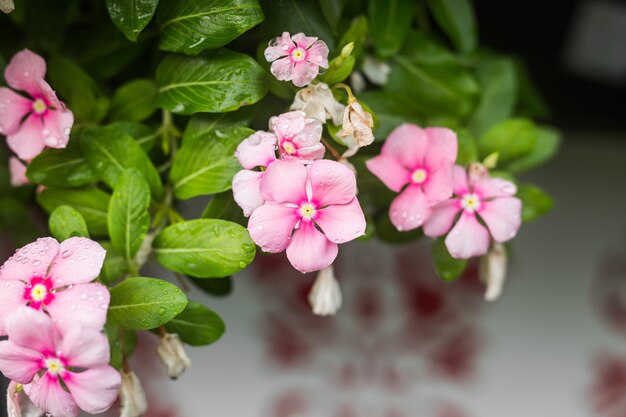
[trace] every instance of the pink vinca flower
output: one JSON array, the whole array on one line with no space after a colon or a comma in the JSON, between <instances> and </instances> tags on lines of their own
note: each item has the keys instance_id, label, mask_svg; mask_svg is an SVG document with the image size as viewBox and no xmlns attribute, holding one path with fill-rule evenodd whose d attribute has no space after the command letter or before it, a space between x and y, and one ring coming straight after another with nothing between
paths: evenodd
<instances>
[{"instance_id":1,"label":"pink vinca flower","mask_svg":"<svg viewBox=\"0 0 626 417\"><path fill-rule=\"evenodd\" d=\"M278 144L278 148L281 159L298 159L307 162L323 158L325 151L325 146L321 143L322 127L322 121L312 118L305 118L305 113L300 111L292 111L270 118L269 125L271 130L277 138Z\"/></svg>"},{"instance_id":2,"label":"pink vinca flower","mask_svg":"<svg viewBox=\"0 0 626 417\"><path fill-rule=\"evenodd\" d=\"M436 206L424 226L424 233L431 237L438 237L450 232L445 239L445 243L448 250L453 257L463 259L487 254L491 240L490 235L495 242L502 243L512 239L517 233L521 225L521 201L514 196L517 191L516 185L509 181L498 178L483 177L473 180L461 166L454 166L453 173L454 197Z\"/></svg>"},{"instance_id":3,"label":"pink vinca flower","mask_svg":"<svg viewBox=\"0 0 626 417\"><path fill-rule=\"evenodd\" d=\"M315 37L308 37L301 33L296 34L292 36L287 32L283 32L282 36L274 39L269 42L269 46L265 49L264 55L267 61L272 63L270 70L273 75L279 80L286 81L292 81L295 86L299 87L303 87L309 84L318 75L320 67L328 69L328 58L329 50L325 42Z\"/></svg>"},{"instance_id":4,"label":"pink vinca flower","mask_svg":"<svg viewBox=\"0 0 626 417\"><path fill-rule=\"evenodd\" d=\"M14 89L27 93L29 97L23 96L7 88L0 87L0 133L7 136L9 147L23 160L30 160L39 154L45 147L64 148L67 144L74 119L72 112L61 103L50 86L44 79L46 71L46 63L42 57L26 49L14 55L5 71L5 78L8 85Z\"/></svg>"},{"instance_id":5,"label":"pink vinca flower","mask_svg":"<svg viewBox=\"0 0 626 417\"><path fill-rule=\"evenodd\" d=\"M407 231L420 227L430 214L433 206L449 198L452 194L451 170L457 155L457 138L455 133L447 128L433 127L424 129L412 124L403 124L395 129L386 140L379 155L366 162L368 169L393 191L401 193L395 198L390 207L390 220L399 231Z\"/></svg>"},{"instance_id":6,"label":"pink vinca flower","mask_svg":"<svg viewBox=\"0 0 626 417\"><path fill-rule=\"evenodd\" d=\"M106 287L97 283L90 283L99 275L105 256L105 251L98 243L85 238L75 237L67 239L60 244L53 238L47 236L23 247L4 263L0 272L0 335L6 334L5 321L20 305L27 305L35 310L45 310L55 321L69 329L80 324L101 330L105 322L110 296Z\"/></svg>"},{"instance_id":7,"label":"pink vinca flower","mask_svg":"<svg viewBox=\"0 0 626 417\"><path fill-rule=\"evenodd\" d=\"M13 156L9 158L9 163L10 183L12 187L17 187L29 184L30 182L26 176L27 167L17 158Z\"/></svg>"},{"instance_id":8,"label":"pink vinca flower","mask_svg":"<svg viewBox=\"0 0 626 417\"><path fill-rule=\"evenodd\" d=\"M353 171L336 161L320 160L306 166L299 160L280 160L271 164L267 169L261 184L261 193L266 202L252 213L249 221L248 228L252 238L265 252L278 253L286 250L287 256L293 267L304 273L320 270L330 265L338 254L338 244L350 241L364 234L365 226L365 219L356 195L356 181Z\"/></svg>"},{"instance_id":9,"label":"pink vinca flower","mask_svg":"<svg viewBox=\"0 0 626 417\"><path fill-rule=\"evenodd\" d=\"M89 413L96 414L106 411L116 399L121 380L119 373L108 365L110 357L108 340L104 334L94 328L85 328L79 325L70 327L64 332L59 331L50 317L43 312L21 306L6 320L6 329L9 339L0 342L0 371L8 378L22 384L31 384L24 387L25 392L36 406L57 417L75 417L79 415L79 408Z\"/></svg>"}]
</instances>

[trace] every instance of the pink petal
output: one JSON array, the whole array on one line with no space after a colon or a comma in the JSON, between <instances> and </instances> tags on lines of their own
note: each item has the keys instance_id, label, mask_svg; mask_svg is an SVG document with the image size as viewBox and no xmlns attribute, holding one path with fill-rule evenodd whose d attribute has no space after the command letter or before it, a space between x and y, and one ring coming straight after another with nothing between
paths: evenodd
<instances>
[{"instance_id":1,"label":"pink petal","mask_svg":"<svg viewBox=\"0 0 626 417\"><path fill-rule=\"evenodd\" d=\"M64 104L59 101L55 92L47 82L42 78L37 81L38 88L39 90L37 98L43 98L46 103L49 107L53 107L60 112L65 110Z\"/></svg>"},{"instance_id":2,"label":"pink petal","mask_svg":"<svg viewBox=\"0 0 626 417\"><path fill-rule=\"evenodd\" d=\"M290 50L295 46L288 32L284 32L281 36L273 39L269 42L269 46L265 49L264 54L265 57L268 62L272 62L280 57L288 56Z\"/></svg>"},{"instance_id":3,"label":"pink petal","mask_svg":"<svg viewBox=\"0 0 626 417\"><path fill-rule=\"evenodd\" d=\"M266 201L277 203L290 203L299 204L307 199L306 192L307 169L300 161L292 160L277 160L268 167L264 174L261 184L261 194Z\"/></svg>"},{"instance_id":4,"label":"pink petal","mask_svg":"<svg viewBox=\"0 0 626 417\"><path fill-rule=\"evenodd\" d=\"M281 140L285 138L291 138L301 133L305 127L306 123L305 117L301 111L292 111L271 117L269 121L269 127L277 136Z\"/></svg>"},{"instance_id":5,"label":"pink petal","mask_svg":"<svg viewBox=\"0 0 626 417\"><path fill-rule=\"evenodd\" d=\"M7 135L7 136L15 133L18 129L24 116L32 110L32 101L20 95L5 87L0 87L0 134Z\"/></svg>"},{"instance_id":6,"label":"pink petal","mask_svg":"<svg viewBox=\"0 0 626 417\"><path fill-rule=\"evenodd\" d=\"M448 250L452 257L460 259L465 259L486 254L488 250L490 241L489 233L485 227L478 222L475 215L464 212L459 219L446 238L445 243Z\"/></svg>"},{"instance_id":7,"label":"pink petal","mask_svg":"<svg viewBox=\"0 0 626 417\"><path fill-rule=\"evenodd\" d=\"M103 367L94 368L78 373L70 372L64 377L64 381L68 387L73 398L81 409L91 414L99 414L109 409L118 396L118 391L121 384L121 376L115 369L109 366L101 366Z\"/></svg>"},{"instance_id":8,"label":"pink petal","mask_svg":"<svg viewBox=\"0 0 626 417\"><path fill-rule=\"evenodd\" d=\"M38 352L55 352L58 344L60 336L51 318L43 312L26 306L20 306L14 313L5 319L5 327L10 341L16 345L34 350Z\"/></svg>"},{"instance_id":9,"label":"pink petal","mask_svg":"<svg viewBox=\"0 0 626 417\"><path fill-rule=\"evenodd\" d=\"M292 36L292 40L296 43L298 47L305 49L307 49L317 41L318 41L318 37L308 37L303 33L297 33Z\"/></svg>"},{"instance_id":10,"label":"pink petal","mask_svg":"<svg viewBox=\"0 0 626 417\"><path fill-rule=\"evenodd\" d=\"M66 326L68 329L65 334L62 342L61 353L68 362L68 367L89 368L103 366L108 364L110 358L109 345L107 337L97 329L83 327L79 326Z\"/></svg>"},{"instance_id":11,"label":"pink petal","mask_svg":"<svg viewBox=\"0 0 626 417\"><path fill-rule=\"evenodd\" d=\"M30 182L26 176L27 167L17 158L15 157L10 157L9 162L10 182L12 187L17 187L29 184Z\"/></svg>"},{"instance_id":12,"label":"pink petal","mask_svg":"<svg viewBox=\"0 0 626 417\"><path fill-rule=\"evenodd\" d=\"M297 159L299 159L305 162L309 162L321 159L324 157L325 152L325 148L323 144L319 143L318 144L311 146L298 149L298 155Z\"/></svg>"},{"instance_id":13,"label":"pink petal","mask_svg":"<svg viewBox=\"0 0 626 417\"><path fill-rule=\"evenodd\" d=\"M367 168L390 189L396 192L400 192L403 186L410 182L411 173L406 168L400 164L398 160L392 157L381 154L373 158L366 161Z\"/></svg>"},{"instance_id":14,"label":"pink petal","mask_svg":"<svg viewBox=\"0 0 626 417\"><path fill-rule=\"evenodd\" d=\"M306 60L323 68L328 68L328 58L329 50L325 42L320 40L316 40L313 44L307 51L307 56Z\"/></svg>"},{"instance_id":15,"label":"pink petal","mask_svg":"<svg viewBox=\"0 0 626 417\"><path fill-rule=\"evenodd\" d=\"M50 270L49 275L53 280L55 288L67 285L86 283L94 280L100 273L102 267L106 252L98 243L86 238L80 237L73 237L63 241L60 245L59 252Z\"/></svg>"},{"instance_id":16,"label":"pink petal","mask_svg":"<svg viewBox=\"0 0 626 417\"><path fill-rule=\"evenodd\" d=\"M452 171L452 165L446 162L433 172L430 173L426 181L422 186L424 192L427 198L429 205L435 205L449 198L453 194Z\"/></svg>"},{"instance_id":17,"label":"pink petal","mask_svg":"<svg viewBox=\"0 0 626 417\"><path fill-rule=\"evenodd\" d=\"M276 253L281 252L287 248L294 227L298 220L296 213L296 208L270 203L267 203L253 211L249 221L248 227L251 237L262 250L266 252Z\"/></svg>"},{"instance_id":18,"label":"pink petal","mask_svg":"<svg viewBox=\"0 0 626 417\"><path fill-rule=\"evenodd\" d=\"M484 202L478 213L489 229L495 241L500 243L505 242L515 237L521 225L521 217L522 203L518 198L512 197L507 197L503 198L496 198L495 200Z\"/></svg>"},{"instance_id":19,"label":"pink petal","mask_svg":"<svg viewBox=\"0 0 626 417\"><path fill-rule=\"evenodd\" d=\"M294 67L289 58L285 57L274 61L270 67L270 71L278 80L283 81L290 81L292 78L292 74Z\"/></svg>"},{"instance_id":20,"label":"pink petal","mask_svg":"<svg viewBox=\"0 0 626 417\"><path fill-rule=\"evenodd\" d=\"M482 199L486 199L498 197L509 197L515 195L517 191L517 187L513 182L503 179L493 177L495 178L487 178L474 182L474 191L480 195Z\"/></svg>"},{"instance_id":21,"label":"pink petal","mask_svg":"<svg viewBox=\"0 0 626 417\"><path fill-rule=\"evenodd\" d=\"M68 329L78 326L84 326L96 329L101 330L106 321L107 310L110 299L110 294L106 287L100 284L94 283L76 285L56 292L55 297L46 307L46 309L53 319L62 325L61 330Z\"/></svg>"},{"instance_id":22,"label":"pink petal","mask_svg":"<svg viewBox=\"0 0 626 417\"><path fill-rule=\"evenodd\" d=\"M421 226L428 217L430 213L430 209L427 199L420 186L414 185L410 185L396 197L391 204L389 213L392 224L400 231L407 231L415 229Z\"/></svg>"},{"instance_id":23,"label":"pink petal","mask_svg":"<svg viewBox=\"0 0 626 417\"><path fill-rule=\"evenodd\" d=\"M29 397L34 404L43 410L48 412L56 417L78 417L79 413L78 407L71 394L65 391L62 387L57 377L46 374L38 380L30 385L29 389L26 392Z\"/></svg>"},{"instance_id":24,"label":"pink petal","mask_svg":"<svg viewBox=\"0 0 626 417\"><path fill-rule=\"evenodd\" d=\"M350 241L363 235L365 231L366 223L364 215L358 200L356 197L350 203L339 205L331 205L318 211L314 221L319 225L326 236L330 241L338 244Z\"/></svg>"},{"instance_id":25,"label":"pink petal","mask_svg":"<svg viewBox=\"0 0 626 417\"><path fill-rule=\"evenodd\" d=\"M318 160L308 166L309 180L311 187L311 201L319 208L334 204L346 204L352 201L356 194L356 178L354 173L346 166L338 162L327 160Z\"/></svg>"},{"instance_id":26,"label":"pink petal","mask_svg":"<svg viewBox=\"0 0 626 417\"><path fill-rule=\"evenodd\" d=\"M295 62L293 67L292 76L292 81L295 86L300 87L304 87L310 84L313 79L318 75L319 71L319 66L306 61Z\"/></svg>"},{"instance_id":27,"label":"pink petal","mask_svg":"<svg viewBox=\"0 0 626 417\"><path fill-rule=\"evenodd\" d=\"M17 154L18 157L23 160L30 160L42 152L45 147L44 138L44 131L45 127L41 117L31 114L22 124L18 131L12 134L7 136L7 142L10 149Z\"/></svg>"},{"instance_id":28,"label":"pink petal","mask_svg":"<svg viewBox=\"0 0 626 417\"><path fill-rule=\"evenodd\" d=\"M306 123L301 130L293 139L293 143L297 145L298 148L304 148L316 145L320 145L321 138L323 129L321 121L316 119L305 119Z\"/></svg>"},{"instance_id":29,"label":"pink petal","mask_svg":"<svg viewBox=\"0 0 626 417\"><path fill-rule=\"evenodd\" d=\"M0 336L6 335L6 331L4 323L9 316L14 313L19 306L25 304L25 300L23 297L23 293L25 285L22 281L16 280L7 280L0 283Z\"/></svg>"},{"instance_id":30,"label":"pink petal","mask_svg":"<svg viewBox=\"0 0 626 417\"><path fill-rule=\"evenodd\" d=\"M57 254L59 249L59 243L54 239L50 237L36 239L38 240L18 249L4 264L0 274L0 281L7 280L17 280L28 281L34 276L45 277L48 268Z\"/></svg>"},{"instance_id":31,"label":"pink petal","mask_svg":"<svg viewBox=\"0 0 626 417\"><path fill-rule=\"evenodd\" d=\"M261 166L266 167L277 158L276 157L275 151L277 144L277 139L273 134L262 131L257 131L238 145L235 155L242 166L246 169L252 169Z\"/></svg>"},{"instance_id":32,"label":"pink petal","mask_svg":"<svg viewBox=\"0 0 626 417\"><path fill-rule=\"evenodd\" d=\"M27 384L31 382L36 374L40 369L39 364L43 357L41 354L33 350L23 347L17 345L11 341L0 341L0 371L8 378L23 384Z\"/></svg>"},{"instance_id":33,"label":"pink petal","mask_svg":"<svg viewBox=\"0 0 626 417\"><path fill-rule=\"evenodd\" d=\"M453 190L456 195L462 195L468 192L469 189L466 170L462 167L458 165L454 165L452 168L452 174Z\"/></svg>"},{"instance_id":34,"label":"pink petal","mask_svg":"<svg viewBox=\"0 0 626 417\"><path fill-rule=\"evenodd\" d=\"M46 64L44 59L40 56L27 49L24 49L14 55L5 70L5 79L8 85L15 89L28 92L31 96L36 97L40 96L41 90L38 82L45 77L46 71Z\"/></svg>"},{"instance_id":35,"label":"pink petal","mask_svg":"<svg viewBox=\"0 0 626 417\"><path fill-rule=\"evenodd\" d=\"M54 148L65 148L69 140L69 137L74 120L73 114L70 110L61 111L49 110L44 116L44 123L45 127L43 131L43 139L46 146Z\"/></svg>"},{"instance_id":36,"label":"pink petal","mask_svg":"<svg viewBox=\"0 0 626 417\"><path fill-rule=\"evenodd\" d=\"M438 237L447 233L451 228L457 215L460 210L458 199L449 199L439 204L433 208L431 213L423 225L424 234L431 237Z\"/></svg>"},{"instance_id":37,"label":"pink petal","mask_svg":"<svg viewBox=\"0 0 626 417\"><path fill-rule=\"evenodd\" d=\"M298 229L296 230L286 251L287 257L294 268L303 273L311 272L320 270L330 265L335 259L338 253L338 245L329 241L325 235L316 229L312 222L308 221L303 221Z\"/></svg>"},{"instance_id":38,"label":"pink petal","mask_svg":"<svg viewBox=\"0 0 626 417\"><path fill-rule=\"evenodd\" d=\"M254 210L263 205L265 201L261 195L260 186L264 172L259 172L247 170L241 170L233 177L232 188L234 200L243 211L244 217L249 217Z\"/></svg>"},{"instance_id":39,"label":"pink petal","mask_svg":"<svg viewBox=\"0 0 626 417\"><path fill-rule=\"evenodd\" d=\"M424 131L428 138L428 148L424 157L424 161L425 165L432 169L436 169L444 163L450 164L454 164L457 158L458 142L456 133L450 129L438 127L431 127L424 129Z\"/></svg>"},{"instance_id":40,"label":"pink petal","mask_svg":"<svg viewBox=\"0 0 626 417\"><path fill-rule=\"evenodd\" d=\"M395 159L407 169L412 170L421 166L428 146L428 141L427 136L423 129L416 125L412 124L402 124L392 131L382 147L382 154Z\"/></svg>"}]
</instances>

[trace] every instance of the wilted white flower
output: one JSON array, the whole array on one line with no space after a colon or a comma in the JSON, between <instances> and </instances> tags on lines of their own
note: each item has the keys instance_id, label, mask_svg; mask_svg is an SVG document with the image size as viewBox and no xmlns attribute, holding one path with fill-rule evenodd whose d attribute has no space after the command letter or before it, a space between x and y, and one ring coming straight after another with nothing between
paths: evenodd
<instances>
[{"instance_id":1,"label":"wilted white flower","mask_svg":"<svg viewBox=\"0 0 626 417\"><path fill-rule=\"evenodd\" d=\"M323 83L318 83L309 86L298 91L290 108L292 110L302 110L308 118L314 118L324 122L328 119L332 120L333 124L338 125L341 123L345 106L336 100L327 84Z\"/></svg>"},{"instance_id":2,"label":"wilted white flower","mask_svg":"<svg viewBox=\"0 0 626 417\"><path fill-rule=\"evenodd\" d=\"M361 68L366 77L374 84L380 86L385 86L388 82L389 76L391 72L391 67L386 62L380 61L371 56L367 55L364 60Z\"/></svg>"},{"instance_id":3,"label":"wilted white flower","mask_svg":"<svg viewBox=\"0 0 626 417\"><path fill-rule=\"evenodd\" d=\"M135 373L131 371L128 372L122 372L121 377L122 381L120 389L120 400L121 406L120 413L120 417L139 417L147 411L147 403L144 390L139 379Z\"/></svg>"},{"instance_id":4,"label":"wilted white flower","mask_svg":"<svg viewBox=\"0 0 626 417\"><path fill-rule=\"evenodd\" d=\"M314 314L322 316L333 315L338 311L342 303L342 296L340 287L334 275L333 265L330 265L319 272L315 282L309 294L308 298Z\"/></svg>"},{"instance_id":5,"label":"wilted white flower","mask_svg":"<svg viewBox=\"0 0 626 417\"><path fill-rule=\"evenodd\" d=\"M191 362L181 342L178 334L166 333L162 335L157 351L161 359L168 369L168 373L171 379L176 379L182 375L191 364Z\"/></svg>"},{"instance_id":6,"label":"wilted white flower","mask_svg":"<svg viewBox=\"0 0 626 417\"><path fill-rule=\"evenodd\" d=\"M480 259L479 271L480 279L487 285L487 289L485 293L485 299L488 301L494 301L500 296L507 274L507 259L506 248L501 243L494 243L494 244L488 253Z\"/></svg>"},{"instance_id":7,"label":"wilted white flower","mask_svg":"<svg viewBox=\"0 0 626 417\"><path fill-rule=\"evenodd\" d=\"M0 11L1 11L8 14L12 12L15 8L14 1L12 0L0 0Z\"/></svg>"},{"instance_id":8,"label":"wilted white flower","mask_svg":"<svg viewBox=\"0 0 626 417\"><path fill-rule=\"evenodd\" d=\"M350 157L357 153L359 148L369 145L374 141L374 136L372 131L374 124L373 118L370 113L365 111L359 102L355 100L351 100L344 112L343 118L342 129L338 134L341 139L348 149L343 155L343 157Z\"/></svg>"},{"instance_id":9,"label":"wilted white flower","mask_svg":"<svg viewBox=\"0 0 626 417\"><path fill-rule=\"evenodd\" d=\"M33 404L30 399L22 392L21 385L12 380L9 384L7 392L7 417L40 417L44 415L44 412Z\"/></svg>"}]
</instances>

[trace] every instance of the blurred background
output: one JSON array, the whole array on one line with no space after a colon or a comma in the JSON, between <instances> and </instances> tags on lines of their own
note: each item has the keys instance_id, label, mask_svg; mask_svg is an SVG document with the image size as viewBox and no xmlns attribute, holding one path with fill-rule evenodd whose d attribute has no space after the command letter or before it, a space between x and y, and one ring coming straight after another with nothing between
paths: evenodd
<instances>
[{"instance_id":1,"label":"blurred background","mask_svg":"<svg viewBox=\"0 0 626 417\"><path fill-rule=\"evenodd\" d=\"M227 334L215 345L200 349L189 348L193 366L179 381L170 381L154 352L157 338L144 334L132 363L144 382L150 404L149 417L626 417L626 105L626 1L593 0L575 1L564 0L513 2L475 0L481 43L497 52L513 54L527 63L528 74L541 92L534 115L563 129L563 148L553 161L524 178L540 185L556 199L550 214L524 226L514 243L509 276L502 298L491 304L482 300L483 287L472 267L461 280L448 285L436 277L431 263L429 242L392 246L375 242L354 242L342 247L336 271L344 292L344 306L335 318L314 317L305 299L315 275L302 275L291 269L283 256L259 256L253 266L234 277L231 284L216 290L229 296L210 296L191 284L190 296L210 306L223 317L228 326ZM36 208L27 207L20 220L26 233L43 233L45 221ZM21 238L1 233L5 258ZM1 211L19 202L3 199ZM7 172L0 172L3 188L8 184Z\"/></svg>"}]
</instances>

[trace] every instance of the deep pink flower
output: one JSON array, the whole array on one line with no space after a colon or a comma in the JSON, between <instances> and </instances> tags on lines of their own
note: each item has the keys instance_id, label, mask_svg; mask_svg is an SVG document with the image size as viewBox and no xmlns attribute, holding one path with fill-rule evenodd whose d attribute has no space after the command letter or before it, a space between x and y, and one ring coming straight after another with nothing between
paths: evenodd
<instances>
[{"instance_id":1,"label":"deep pink flower","mask_svg":"<svg viewBox=\"0 0 626 417\"><path fill-rule=\"evenodd\" d=\"M381 154L365 162L368 169L384 183L387 187L396 192L402 192L393 201L390 208L390 218L395 227L402 232L420 227L430 214L433 206L449 198L452 194L451 169L457 157L457 141L456 134L447 128L433 127L424 129L412 124L403 124L392 131L382 147Z\"/></svg>"},{"instance_id":2,"label":"deep pink flower","mask_svg":"<svg viewBox=\"0 0 626 417\"><path fill-rule=\"evenodd\" d=\"M278 147L281 159L299 159L307 162L323 158L325 151L324 145L321 142L322 129L322 124L320 120L311 118L305 118L305 113L300 111L292 111L270 118L269 125L271 130L277 138L278 142Z\"/></svg>"},{"instance_id":3,"label":"deep pink flower","mask_svg":"<svg viewBox=\"0 0 626 417\"><path fill-rule=\"evenodd\" d=\"M252 239L266 252L277 253L286 250L287 256L293 267L304 273L320 270L330 265L338 254L338 244L350 241L364 234L365 226L365 219L356 195L356 181L353 171L336 161L320 160L306 166L299 160L279 160L272 163L267 169L261 183L261 193L266 202L252 213L248 226Z\"/></svg>"},{"instance_id":4,"label":"deep pink flower","mask_svg":"<svg viewBox=\"0 0 626 417\"><path fill-rule=\"evenodd\" d=\"M106 411L116 399L121 380L119 373L108 365L110 357L108 340L104 334L92 328L85 328L79 325L73 326L64 332L60 332L50 317L41 311L21 306L6 321L6 329L9 339L5 341L0 341L0 371L8 378L22 384L31 384L24 387L26 393L36 406L57 417L75 417L79 415L79 408L89 413L96 414Z\"/></svg>"},{"instance_id":5,"label":"deep pink flower","mask_svg":"<svg viewBox=\"0 0 626 417\"><path fill-rule=\"evenodd\" d=\"M288 81L292 81L295 86L299 87L303 87L309 84L318 75L320 67L328 69L328 57L329 51L327 46L324 41L320 40L316 37L308 37L301 33L296 34L292 36L287 32L283 32L282 36L275 38L269 42L269 46L265 49L264 56L268 62L272 62L271 69L271 73L279 80Z\"/></svg>"},{"instance_id":6,"label":"deep pink flower","mask_svg":"<svg viewBox=\"0 0 626 417\"><path fill-rule=\"evenodd\" d=\"M0 133L7 136L9 147L23 160L30 160L39 154L46 146L54 148L64 148L67 144L74 119L71 111L65 108L44 78L46 71L46 64L43 58L26 49L13 56L5 71L5 78L8 85L14 89L27 93L29 97L25 97L7 88L0 87Z\"/></svg>"},{"instance_id":7,"label":"deep pink flower","mask_svg":"<svg viewBox=\"0 0 626 417\"><path fill-rule=\"evenodd\" d=\"M13 156L9 158L9 164L10 182L13 187L17 187L29 184L30 182L26 176L27 167L17 158Z\"/></svg>"},{"instance_id":8,"label":"deep pink flower","mask_svg":"<svg viewBox=\"0 0 626 417\"><path fill-rule=\"evenodd\" d=\"M521 225L521 213L522 205L520 200L514 196L517 191L515 184L505 179L485 177L472 180L463 167L454 166L453 173L454 197L436 206L424 226L424 234L433 237L438 237L450 232L445 240L446 247L453 257L463 259L486 254L492 237L495 242L502 243L514 238Z\"/></svg>"},{"instance_id":9,"label":"deep pink flower","mask_svg":"<svg viewBox=\"0 0 626 417\"><path fill-rule=\"evenodd\" d=\"M75 237L65 240L60 244L54 239L47 236L23 247L4 263L0 271L0 335L6 334L5 321L20 305L27 305L36 310L44 309L58 323L61 329L71 329L80 324L100 330L105 322L110 296L106 286L91 282L100 274L106 252L98 243L85 238Z\"/></svg>"}]
</instances>

